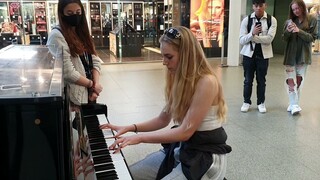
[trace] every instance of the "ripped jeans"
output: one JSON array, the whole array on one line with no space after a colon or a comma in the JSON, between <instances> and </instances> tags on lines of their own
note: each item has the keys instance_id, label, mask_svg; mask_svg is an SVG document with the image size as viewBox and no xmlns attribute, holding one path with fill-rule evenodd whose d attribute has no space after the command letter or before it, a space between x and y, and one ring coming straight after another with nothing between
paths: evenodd
<instances>
[{"instance_id":1,"label":"ripped jeans","mask_svg":"<svg viewBox=\"0 0 320 180\"><path fill-rule=\"evenodd\" d=\"M307 70L307 66L306 64L302 64L302 65L289 66L285 66L286 74L287 75L285 83L286 83L286 89L289 96L289 101L290 105L298 105L299 103L301 89L302 89L305 78L306 70Z\"/></svg>"}]
</instances>

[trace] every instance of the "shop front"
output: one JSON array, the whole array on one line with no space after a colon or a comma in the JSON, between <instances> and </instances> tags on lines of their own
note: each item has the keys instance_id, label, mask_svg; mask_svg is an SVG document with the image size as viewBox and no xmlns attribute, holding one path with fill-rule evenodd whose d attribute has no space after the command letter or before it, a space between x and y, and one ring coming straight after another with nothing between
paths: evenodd
<instances>
[{"instance_id":1,"label":"shop front","mask_svg":"<svg viewBox=\"0 0 320 180\"><path fill-rule=\"evenodd\" d=\"M227 37L225 33L228 25L228 4L229 0L212 0L208 1L204 0L197 1L185 0L120 0L113 1L91 0L82 0L84 6L89 26L89 29L97 49L108 49L116 47L120 53L123 43L128 43L136 42L138 47L148 47L159 48L159 38L167 28L180 25L188 27L192 30L204 49L205 54L209 57L220 57L222 48ZM9 1L0 0L0 6L1 40L0 48L12 43L31 44L46 44L47 37L53 27L58 24L58 19L57 14L58 4L58 0L46 1L42 0L26 1L23 0ZM110 42L114 39L118 39L118 42ZM130 56L129 52L126 56Z\"/></svg>"}]
</instances>

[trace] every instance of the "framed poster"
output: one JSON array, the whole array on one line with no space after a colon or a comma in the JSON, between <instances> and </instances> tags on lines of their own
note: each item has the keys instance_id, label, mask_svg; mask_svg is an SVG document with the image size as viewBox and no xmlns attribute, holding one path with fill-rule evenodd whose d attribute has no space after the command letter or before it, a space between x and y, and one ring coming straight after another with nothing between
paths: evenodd
<instances>
[{"instance_id":1,"label":"framed poster","mask_svg":"<svg viewBox=\"0 0 320 180\"><path fill-rule=\"evenodd\" d=\"M191 30L202 45L206 48L218 47L222 47L222 43L224 22L224 6L225 0L199 0L201 1L192 0L190 8L190 28Z\"/></svg>"}]
</instances>

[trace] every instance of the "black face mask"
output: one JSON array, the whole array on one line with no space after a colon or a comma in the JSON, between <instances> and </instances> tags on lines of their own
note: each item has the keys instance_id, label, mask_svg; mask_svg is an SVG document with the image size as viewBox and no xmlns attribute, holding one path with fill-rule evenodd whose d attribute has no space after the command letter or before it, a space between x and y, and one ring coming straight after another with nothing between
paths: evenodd
<instances>
[{"instance_id":1,"label":"black face mask","mask_svg":"<svg viewBox=\"0 0 320 180\"><path fill-rule=\"evenodd\" d=\"M80 24L82 17L82 15L74 14L73 15L67 16L63 16L63 20L68 24L72 26L78 26Z\"/></svg>"}]
</instances>

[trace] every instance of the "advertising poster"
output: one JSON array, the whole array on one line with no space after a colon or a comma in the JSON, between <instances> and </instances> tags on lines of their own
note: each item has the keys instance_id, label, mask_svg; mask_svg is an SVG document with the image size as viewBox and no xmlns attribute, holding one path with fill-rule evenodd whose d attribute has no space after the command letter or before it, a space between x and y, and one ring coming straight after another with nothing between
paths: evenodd
<instances>
[{"instance_id":1,"label":"advertising poster","mask_svg":"<svg viewBox=\"0 0 320 180\"><path fill-rule=\"evenodd\" d=\"M190 28L191 30L199 41L205 48L220 47L222 46L222 40L224 17L224 0L191 0L190 13L191 17L190 22Z\"/></svg>"}]
</instances>

